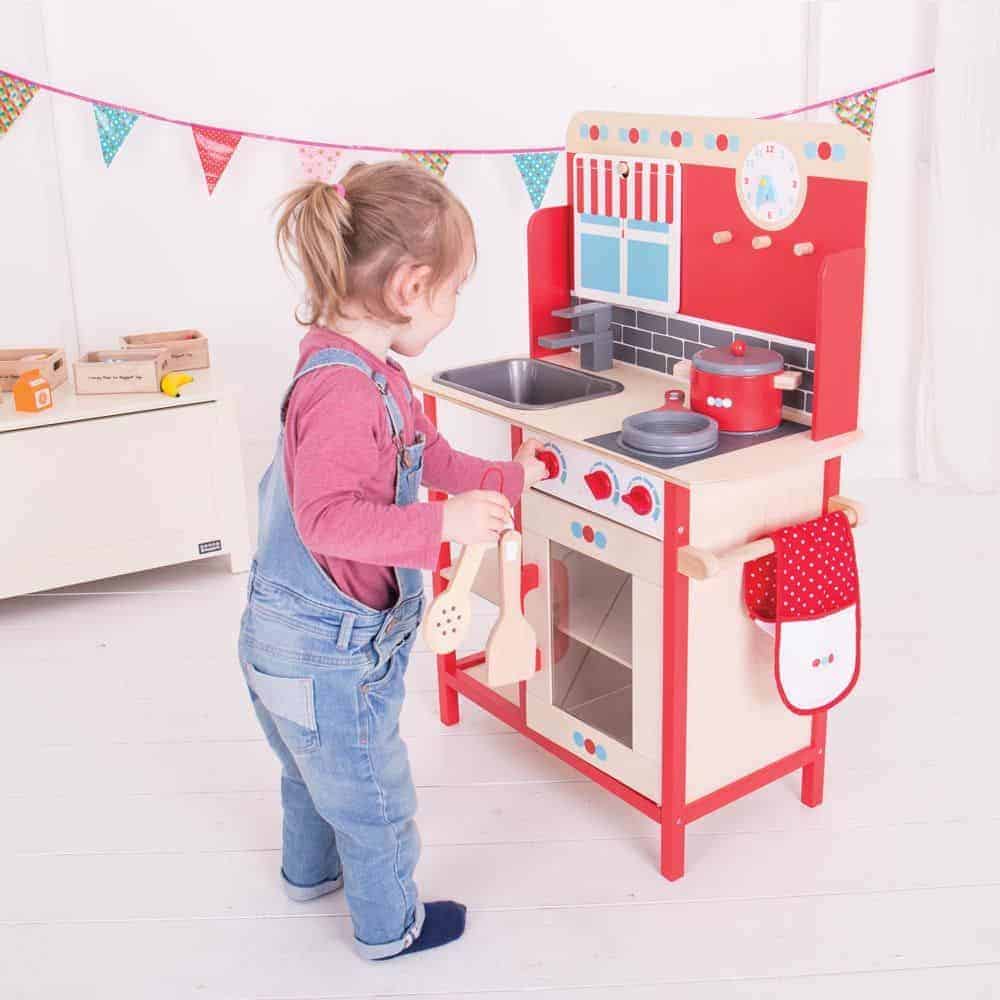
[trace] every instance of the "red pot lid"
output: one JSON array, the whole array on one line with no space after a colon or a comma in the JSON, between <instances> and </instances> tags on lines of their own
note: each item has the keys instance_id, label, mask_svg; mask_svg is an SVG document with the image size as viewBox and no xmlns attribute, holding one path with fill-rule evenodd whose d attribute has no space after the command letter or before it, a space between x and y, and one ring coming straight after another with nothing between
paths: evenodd
<instances>
[{"instance_id":1,"label":"red pot lid","mask_svg":"<svg viewBox=\"0 0 1000 1000\"><path fill-rule=\"evenodd\" d=\"M770 349L747 345L741 341L737 340L730 346L701 349L693 356L692 363L697 370L708 373L741 377L748 377L776 373L784 370L784 359L781 354Z\"/></svg>"}]
</instances>

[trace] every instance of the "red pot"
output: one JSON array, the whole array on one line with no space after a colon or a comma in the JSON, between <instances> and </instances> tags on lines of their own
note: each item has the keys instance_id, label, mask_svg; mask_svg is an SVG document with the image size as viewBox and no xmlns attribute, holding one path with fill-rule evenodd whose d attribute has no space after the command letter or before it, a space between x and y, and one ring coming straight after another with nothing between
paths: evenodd
<instances>
[{"instance_id":1,"label":"red pot","mask_svg":"<svg viewBox=\"0 0 1000 1000\"><path fill-rule=\"evenodd\" d=\"M703 349L694 355L690 368L691 409L714 418L718 422L720 431L740 433L761 433L776 428L782 420L782 390L797 387L801 380L801 373L785 371L783 355L769 349L749 346L738 340L729 346Z\"/></svg>"}]
</instances>

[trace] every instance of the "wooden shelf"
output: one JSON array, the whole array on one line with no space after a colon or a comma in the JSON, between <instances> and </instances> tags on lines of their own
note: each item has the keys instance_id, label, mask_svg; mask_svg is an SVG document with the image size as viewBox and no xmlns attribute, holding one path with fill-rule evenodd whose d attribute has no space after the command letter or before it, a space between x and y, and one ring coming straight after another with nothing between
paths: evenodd
<instances>
[{"instance_id":1,"label":"wooden shelf","mask_svg":"<svg viewBox=\"0 0 1000 1000\"><path fill-rule=\"evenodd\" d=\"M630 576L623 571L568 549L561 559L566 567L567 595L553 594L555 629L629 668L632 666L632 589Z\"/></svg>"}]
</instances>

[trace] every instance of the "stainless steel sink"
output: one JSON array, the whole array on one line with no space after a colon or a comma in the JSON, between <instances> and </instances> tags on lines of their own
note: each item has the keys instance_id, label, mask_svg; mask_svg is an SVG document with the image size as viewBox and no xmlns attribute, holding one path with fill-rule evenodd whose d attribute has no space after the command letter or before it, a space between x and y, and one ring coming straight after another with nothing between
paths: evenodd
<instances>
[{"instance_id":1,"label":"stainless steel sink","mask_svg":"<svg viewBox=\"0 0 1000 1000\"><path fill-rule=\"evenodd\" d=\"M574 370L536 359L514 358L446 370L432 377L435 382L514 408L530 410L551 408L623 392L623 385L609 378Z\"/></svg>"}]
</instances>

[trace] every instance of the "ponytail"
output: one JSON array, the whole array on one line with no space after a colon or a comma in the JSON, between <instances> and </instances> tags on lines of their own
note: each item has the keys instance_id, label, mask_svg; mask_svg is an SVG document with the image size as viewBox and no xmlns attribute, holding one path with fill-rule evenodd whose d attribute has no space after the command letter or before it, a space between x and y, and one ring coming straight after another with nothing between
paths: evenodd
<instances>
[{"instance_id":1,"label":"ponytail","mask_svg":"<svg viewBox=\"0 0 1000 1000\"><path fill-rule=\"evenodd\" d=\"M276 241L279 255L286 270L290 261L302 272L306 287L306 317L302 320L296 310L296 319L302 325L311 326L327 315L335 315L347 295L347 276L349 259L348 242L352 229L350 205L342 193L343 189L318 181L310 181L295 188L286 194L278 204L279 217L276 232Z\"/></svg>"}]
</instances>

